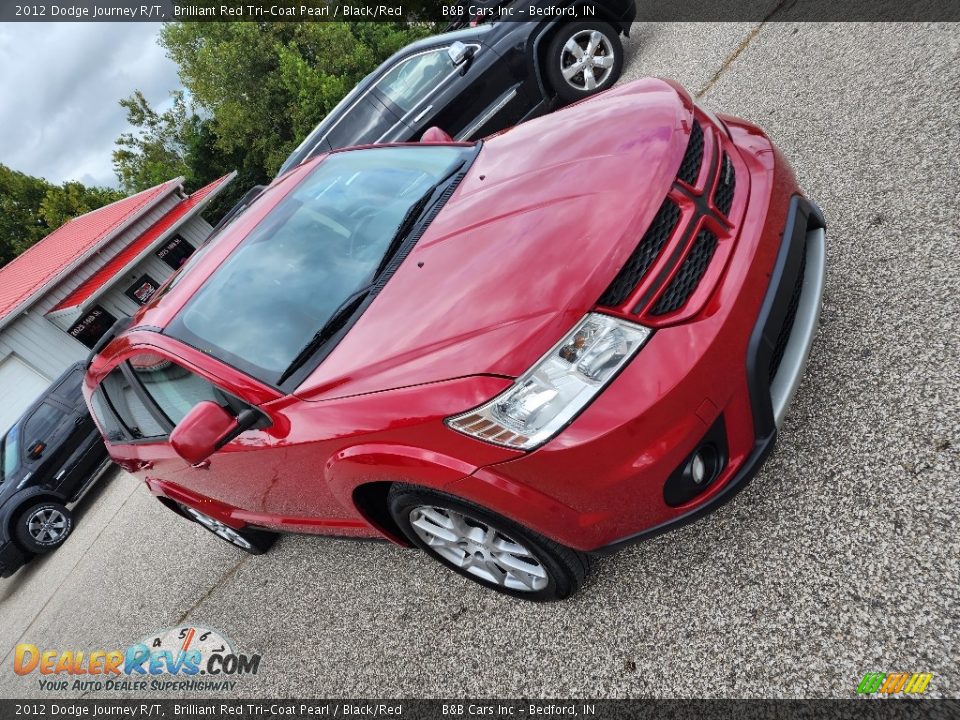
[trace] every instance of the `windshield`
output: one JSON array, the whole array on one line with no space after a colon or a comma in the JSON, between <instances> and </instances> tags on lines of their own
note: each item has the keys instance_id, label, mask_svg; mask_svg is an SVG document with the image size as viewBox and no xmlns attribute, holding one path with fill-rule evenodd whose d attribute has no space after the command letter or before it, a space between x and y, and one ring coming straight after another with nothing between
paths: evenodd
<instances>
[{"instance_id":1,"label":"windshield","mask_svg":"<svg viewBox=\"0 0 960 720\"><path fill-rule=\"evenodd\" d=\"M408 210L434 185L475 153L469 146L423 146L351 150L329 155L272 210L207 281L168 327L168 333L273 385L295 357L349 296L370 282Z\"/></svg>"},{"instance_id":2,"label":"windshield","mask_svg":"<svg viewBox=\"0 0 960 720\"><path fill-rule=\"evenodd\" d=\"M4 437L0 445L0 484L15 472L19 464L19 426L15 425Z\"/></svg>"}]
</instances>

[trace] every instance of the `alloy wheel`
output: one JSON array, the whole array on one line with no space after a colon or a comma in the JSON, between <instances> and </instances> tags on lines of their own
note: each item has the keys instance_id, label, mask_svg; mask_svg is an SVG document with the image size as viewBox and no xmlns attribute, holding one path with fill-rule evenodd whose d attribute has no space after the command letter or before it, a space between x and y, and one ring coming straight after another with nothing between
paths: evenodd
<instances>
[{"instance_id":1,"label":"alloy wheel","mask_svg":"<svg viewBox=\"0 0 960 720\"><path fill-rule=\"evenodd\" d=\"M240 548L249 551L252 547L251 543L235 530L221 522L198 511L192 508L184 506L184 508L196 521L221 538Z\"/></svg>"},{"instance_id":2,"label":"alloy wheel","mask_svg":"<svg viewBox=\"0 0 960 720\"><path fill-rule=\"evenodd\" d=\"M30 535L38 544L46 546L55 545L62 541L69 529L69 521L58 509L49 507L44 507L37 510L27 518L27 528Z\"/></svg>"},{"instance_id":3,"label":"alloy wheel","mask_svg":"<svg viewBox=\"0 0 960 720\"><path fill-rule=\"evenodd\" d=\"M455 566L481 579L512 590L523 592L538 592L547 587L549 580L547 570L530 550L501 531L481 521L456 511L441 507L421 505L410 510L409 521L416 535L438 555Z\"/></svg>"},{"instance_id":4,"label":"alloy wheel","mask_svg":"<svg viewBox=\"0 0 960 720\"><path fill-rule=\"evenodd\" d=\"M579 91L590 91L602 86L606 82L613 70L615 63L615 57L611 40L598 30L582 30L571 37L564 46L560 58L561 75L569 85Z\"/></svg>"}]
</instances>

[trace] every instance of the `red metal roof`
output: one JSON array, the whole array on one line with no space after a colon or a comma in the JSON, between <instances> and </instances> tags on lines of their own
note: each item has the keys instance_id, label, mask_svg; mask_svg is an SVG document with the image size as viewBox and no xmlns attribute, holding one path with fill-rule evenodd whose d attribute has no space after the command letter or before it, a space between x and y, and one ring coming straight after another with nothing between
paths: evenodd
<instances>
[{"instance_id":1,"label":"red metal roof","mask_svg":"<svg viewBox=\"0 0 960 720\"><path fill-rule=\"evenodd\" d=\"M79 306L120 273L165 233L180 222L188 213L217 191L232 178L232 175L225 175L193 193L177 205L84 282L49 312L54 312L68 308Z\"/></svg>"},{"instance_id":2,"label":"red metal roof","mask_svg":"<svg viewBox=\"0 0 960 720\"><path fill-rule=\"evenodd\" d=\"M128 221L132 220L176 188L181 183L178 178L110 204L69 221L18 256L0 269L0 321L36 293L60 277L66 268L95 248L113 234Z\"/></svg>"}]
</instances>

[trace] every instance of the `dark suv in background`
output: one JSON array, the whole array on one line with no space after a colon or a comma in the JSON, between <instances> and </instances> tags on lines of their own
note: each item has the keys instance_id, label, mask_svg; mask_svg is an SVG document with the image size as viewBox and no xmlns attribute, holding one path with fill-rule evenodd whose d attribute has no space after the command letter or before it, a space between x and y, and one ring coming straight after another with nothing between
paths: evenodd
<instances>
[{"instance_id":1,"label":"dark suv in background","mask_svg":"<svg viewBox=\"0 0 960 720\"><path fill-rule=\"evenodd\" d=\"M85 366L79 362L65 371L0 440L0 577L8 577L33 556L54 550L64 542L73 528L73 517L67 506L77 502L110 463L103 441L84 403L81 387Z\"/></svg>"},{"instance_id":2,"label":"dark suv in background","mask_svg":"<svg viewBox=\"0 0 960 720\"><path fill-rule=\"evenodd\" d=\"M418 141L427 129L437 126L455 139L468 141L484 137L612 87L621 74L624 58L620 35L628 33L637 12L634 0L517 0L510 2L487 0L466 5L476 15L451 25L459 30L431 36L402 48L366 77L324 118L283 163L279 175L315 156L343 146ZM555 12L564 9L575 14L558 18Z\"/></svg>"}]
</instances>

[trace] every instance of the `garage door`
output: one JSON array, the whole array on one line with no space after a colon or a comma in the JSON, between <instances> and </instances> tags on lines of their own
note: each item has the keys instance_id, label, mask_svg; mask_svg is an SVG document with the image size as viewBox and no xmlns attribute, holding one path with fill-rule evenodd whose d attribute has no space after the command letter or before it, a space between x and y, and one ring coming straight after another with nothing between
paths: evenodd
<instances>
[{"instance_id":1,"label":"garage door","mask_svg":"<svg viewBox=\"0 0 960 720\"><path fill-rule=\"evenodd\" d=\"M16 421L33 401L47 389L51 381L27 364L16 357L11 355L0 361L0 416L0 434L5 433Z\"/></svg>"}]
</instances>

